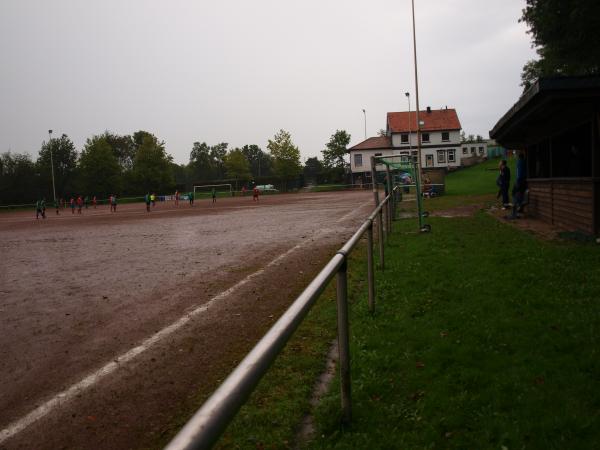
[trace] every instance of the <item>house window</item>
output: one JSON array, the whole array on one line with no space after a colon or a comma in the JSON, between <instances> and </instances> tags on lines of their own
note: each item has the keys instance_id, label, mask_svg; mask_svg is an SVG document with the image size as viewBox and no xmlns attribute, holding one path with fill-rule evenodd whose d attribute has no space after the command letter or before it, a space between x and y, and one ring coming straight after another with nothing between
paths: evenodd
<instances>
[{"instance_id":1,"label":"house window","mask_svg":"<svg viewBox=\"0 0 600 450\"><path fill-rule=\"evenodd\" d=\"M438 163L445 163L446 161L446 154L445 150L438 150L437 153L437 159Z\"/></svg>"},{"instance_id":2,"label":"house window","mask_svg":"<svg viewBox=\"0 0 600 450\"><path fill-rule=\"evenodd\" d=\"M433 165L433 155L431 154L427 154L426 157L426 167L432 167Z\"/></svg>"},{"instance_id":3,"label":"house window","mask_svg":"<svg viewBox=\"0 0 600 450\"><path fill-rule=\"evenodd\" d=\"M401 143L404 144L408 143L409 142L409 138L408 134L401 134Z\"/></svg>"},{"instance_id":4,"label":"house window","mask_svg":"<svg viewBox=\"0 0 600 450\"><path fill-rule=\"evenodd\" d=\"M355 167L362 167L362 154L355 154L354 157L354 163Z\"/></svg>"},{"instance_id":5,"label":"house window","mask_svg":"<svg viewBox=\"0 0 600 450\"><path fill-rule=\"evenodd\" d=\"M468 153L468 149L469 148L466 147L462 148L462 151L463 155L467 155Z\"/></svg>"},{"instance_id":6,"label":"house window","mask_svg":"<svg viewBox=\"0 0 600 450\"><path fill-rule=\"evenodd\" d=\"M456 156L455 151L454 149L450 149L449 151L448 149L448 163L452 163L456 162Z\"/></svg>"},{"instance_id":7,"label":"house window","mask_svg":"<svg viewBox=\"0 0 600 450\"><path fill-rule=\"evenodd\" d=\"M471 147L471 154L474 155L475 155L476 148L475 147Z\"/></svg>"},{"instance_id":8,"label":"house window","mask_svg":"<svg viewBox=\"0 0 600 450\"><path fill-rule=\"evenodd\" d=\"M450 140L449 133L450 132L442 132L442 141L445 142L446 142Z\"/></svg>"},{"instance_id":9,"label":"house window","mask_svg":"<svg viewBox=\"0 0 600 450\"><path fill-rule=\"evenodd\" d=\"M404 163L408 163L409 161L409 157L410 159L409 155L401 155L401 162Z\"/></svg>"},{"instance_id":10,"label":"house window","mask_svg":"<svg viewBox=\"0 0 600 450\"><path fill-rule=\"evenodd\" d=\"M484 147L479 147L479 154L482 155L484 154Z\"/></svg>"},{"instance_id":11,"label":"house window","mask_svg":"<svg viewBox=\"0 0 600 450\"><path fill-rule=\"evenodd\" d=\"M421 137L422 142L429 142L430 140L430 138L429 133L423 133L422 132Z\"/></svg>"}]
</instances>

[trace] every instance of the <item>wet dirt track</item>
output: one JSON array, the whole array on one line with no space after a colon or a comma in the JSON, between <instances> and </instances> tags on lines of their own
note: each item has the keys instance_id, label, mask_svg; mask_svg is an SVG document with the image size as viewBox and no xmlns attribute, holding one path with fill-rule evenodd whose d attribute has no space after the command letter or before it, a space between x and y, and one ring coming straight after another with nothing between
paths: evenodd
<instances>
[{"instance_id":1,"label":"wet dirt track","mask_svg":"<svg viewBox=\"0 0 600 450\"><path fill-rule=\"evenodd\" d=\"M134 448L152 446L185 403L194 403L189 393L212 389L274 321L371 209L369 192L335 193L265 196L255 205L250 197L219 199L215 207L207 200L196 201L195 207L162 203L147 215L142 204L120 205L117 214L110 214L107 207L84 211L81 217L63 209L58 217L49 209L48 219L36 221L31 211L0 215L0 380L0 429L4 430L40 405L220 293L235 286L255 271L265 268L173 334L165 337L140 355L76 395L74 399L59 405L34 423L0 443L0 448ZM267 264L285 252L286 256L266 268Z\"/></svg>"}]
</instances>

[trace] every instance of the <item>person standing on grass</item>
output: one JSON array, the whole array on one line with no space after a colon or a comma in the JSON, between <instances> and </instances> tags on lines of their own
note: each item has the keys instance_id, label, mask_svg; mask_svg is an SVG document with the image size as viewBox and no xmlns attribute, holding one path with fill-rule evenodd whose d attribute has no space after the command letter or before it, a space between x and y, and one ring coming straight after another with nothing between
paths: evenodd
<instances>
[{"instance_id":1,"label":"person standing on grass","mask_svg":"<svg viewBox=\"0 0 600 450\"><path fill-rule=\"evenodd\" d=\"M70 205L72 212L73 215L75 212L75 200L73 196L71 196L70 201Z\"/></svg>"},{"instance_id":2,"label":"person standing on grass","mask_svg":"<svg viewBox=\"0 0 600 450\"><path fill-rule=\"evenodd\" d=\"M260 192L257 186L255 185L253 188L253 201L259 202L259 192Z\"/></svg>"},{"instance_id":3,"label":"person standing on grass","mask_svg":"<svg viewBox=\"0 0 600 450\"><path fill-rule=\"evenodd\" d=\"M522 208L526 190L527 188L526 176L527 168L524 152L519 152L516 168L516 180L512 191L513 199L513 204L512 213L507 217L510 219L515 219L519 217L518 213L522 212Z\"/></svg>"},{"instance_id":4,"label":"person standing on grass","mask_svg":"<svg viewBox=\"0 0 600 450\"><path fill-rule=\"evenodd\" d=\"M216 203L216 190L213 186L212 190L211 195L212 193L212 202L213 204Z\"/></svg>"},{"instance_id":5,"label":"person standing on grass","mask_svg":"<svg viewBox=\"0 0 600 450\"><path fill-rule=\"evenodd\" d=\"M507 160L501 160L499 167L499 174L497 180L497 184L499 188L499 192L497 196L502 196L502 209L506 209L510 206L509 203L509 194L508 194L510 182L510 170L507 164Z\"/></svg>"},{"instance_id":6,"label":"person standing on grass","mask_svg":"<svg viewBox=\"0 0 600 450\"><path fill-rule=\"evenodd\" d=\"M150 200L153 208L154 207L155 207L156 196L155 193L153 193L150 196Z\"/></svg>"},{"instance_id":7,"label":"person standing on grass","mask_svg":"<svg viewBox=\"0 0 600 450\"><path fill-rule=\"evenodd\" d=\"M189 192L188 198L189 200L189 205L192 206L194 205L194 194L193 192Z\"/></svg>"}]
</instances>

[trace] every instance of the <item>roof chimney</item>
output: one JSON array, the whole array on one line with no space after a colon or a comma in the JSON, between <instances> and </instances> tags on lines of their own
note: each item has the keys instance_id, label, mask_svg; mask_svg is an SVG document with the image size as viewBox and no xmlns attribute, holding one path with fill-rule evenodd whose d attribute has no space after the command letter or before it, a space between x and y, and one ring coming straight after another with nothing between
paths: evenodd
<instances>
[{"instance_id":1,"label":"roof chimney","mask_svg":"<svg viewBox=\"0 0 600 450\"><path fill-rule=\"evenodd\" d=\"M430 114L431 112L431 108L429 105L427 108L427 113Z\"/></svg>"}]
</instances>

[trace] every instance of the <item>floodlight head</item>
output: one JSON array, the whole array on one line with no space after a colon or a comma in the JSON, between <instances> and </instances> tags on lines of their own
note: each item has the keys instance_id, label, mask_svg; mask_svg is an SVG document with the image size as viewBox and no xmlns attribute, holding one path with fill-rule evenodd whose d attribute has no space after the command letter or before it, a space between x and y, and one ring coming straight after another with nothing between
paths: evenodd
<instances>
[{"instance_id":1,"label":"floodlight head","mask_svg":"<svg viewBox=\"0 0 600 450\"><path fill-rule=\"evenodd\" d=\"M405 94L406 97L409 97L410 95L409 91L408 93L407 91Z\"/></svg>"},{"instance_id":2,"label":"floodlight head","mask_svg":"<svg viewBox=\"0 0 600 450\"><path fill-rule=\"evenodd\" d=\"M52 134L53 130L51 129L47 131L49 132L47 133Z\"/></svg>"}]
</instances>

